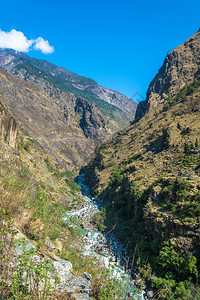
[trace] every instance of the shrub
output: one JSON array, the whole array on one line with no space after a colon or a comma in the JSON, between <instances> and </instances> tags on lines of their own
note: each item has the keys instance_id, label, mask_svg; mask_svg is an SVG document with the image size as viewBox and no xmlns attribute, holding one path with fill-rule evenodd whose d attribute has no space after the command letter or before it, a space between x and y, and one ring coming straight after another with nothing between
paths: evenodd
<instances>
[{"instance_id":1,"label":"shrub","mask_svg":"<svg viewBox=\"0 0 200 300\"><path fill-rule=\"evenodd\" d=\"M47 272L50 272L50 266L49 262L43 259L36 258L36 253L34 248L26 249L26 241L27 240L23 239L17 242L15 240L15 236L17 232L13 227L13 226L9 212L2 208L0 218L1 229L0 234L0 270L1 268L0 277L0 299L42 299L47 298L47 295L50 295L53 289L50 283L50 279ZM20 247L22 254L18 255L16 253L16 249Z\"/></svg>"},{"instance_id":2,"label":"shrub","mask_svg":"<svg viewBox=\"0 0 200 300\"><path fill-rule=\"evenodd\" d=\"M168 109L174 105L174 100L170 97L166 99L166 102L163 108L163 111L167 111Z\"/></svg>"},{"instance_id":3,"label":"shrub","mask_svg":"<svg viewBox=\"0 0 200 300\"><path fill-rule=\"evenodd\" d=\"M176 275L176 279L179 280L185 280L190 276L194 278L196 280L198 276L197 261L196 257L191 254L193 253L188 252L184 249L177 245L171 245L167 242L162 248L159 253L158 262L159 265L167 271L167 270L175 273Z\"/></svg>"},{"instance_id":4,"label":"shrub","mask_svg":"<svg viewBox=\"0 0 200 300\"><path fill-rule=\"evenodd\" d=\"M154 132L149 135L149 140L152 140L154 137L155 139L156 133Z\"/></svg>"},{"instance_id":5,"label":"shrub","mask_svg":"<svg viewBox=\"0 0 200 300\"><path fill-rule=\"evenodd\" d=\"M118 182L118 183L122 182L124 177L123 174L122 170L118 168L117 168L115 169L114 169L110 177L111 181L114 183L114 182Z\"/></svg>"}]
</instances>

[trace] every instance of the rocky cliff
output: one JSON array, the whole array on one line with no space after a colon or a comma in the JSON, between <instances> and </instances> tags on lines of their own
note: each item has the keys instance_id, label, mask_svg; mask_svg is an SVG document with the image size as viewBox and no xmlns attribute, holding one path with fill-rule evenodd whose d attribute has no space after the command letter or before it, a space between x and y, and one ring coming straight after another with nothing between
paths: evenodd
<instances>
[{"instance_id":1,"label":"rocky cliff","mask_svg":"<svg viewBox=\"0 0 200 300\"><path fill-rule=\"evenodd\" d=\"M147 93L146 101L140 103L139 107L136 114L136 120L138 120L150 109L155 111L159 104L159 108L164 104L165 100L169 97L174 97L178 92L187 82L187 84L191 83L194 79L197 72L199 71L200 59L199 55L200 51L200 32L198 32L191 37L181 45L168 54L165 59L163 65L160 69L158 73L150 84Z\"/></svg>"},{"instance_id":2,"label":"rocky cliff","mask_svg":"<svg viewBox=\"0 0 200 300\"><path fill-rule=\"evenodd\" d=\"M13 118L9 112L1 102L2 95L0 95L0 136L1 142L5 142L6 143L14 149L17 150L17 130L18 132L16 120Z\"/></svg>"}]
</instances>

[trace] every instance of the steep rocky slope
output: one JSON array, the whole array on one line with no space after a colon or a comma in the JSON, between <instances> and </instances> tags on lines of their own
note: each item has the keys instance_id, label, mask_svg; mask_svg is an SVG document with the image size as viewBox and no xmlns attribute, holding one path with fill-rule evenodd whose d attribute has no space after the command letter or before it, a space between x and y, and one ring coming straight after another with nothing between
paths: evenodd
<instances>
[{"instance_id":1,"label":"steep rocky slope","mask_svg":"<svg viewBox=\"0 0 200 300\"><path fill-rule=\"evenodd\" d=\"M17 122L8 109L0 100L0 228L0 298L38 299L44 296L53 299L92 299L93 292L91 286L92 277L86 271L84 259L78 258L82 265L76 272L76 266L67 260L74 261L82 247L81 235L63 222L62 217L64 212L80 205L83 200L80 195L79 188L74 182L74 176L68 169L63 172L56 168L54 157L50 155L36 143L21 132ZM38 279L40 284L36 287Z\"/></svg>"},{"instance_id":2,"label":"steep rocky slope","mask_svg":"<svg viewBox=\"0 0 200 300\"><path fill-rule=\"evenodd\" d=\"M113 132L127 126L134 118L137 105L136 103L118 92L107 89L100 86L93 80L80 76L60 67L58 67L46 61L34 59L22 53L11 50L0 50L0 67L9 72L21 78L34 84L43 89L48 93L50 97L55 97L59 100L63 92L72 92L75 96L85 98L90 102L94 102L103 114L103 115L107 122L107 127ZM69 107L73 110L74 106L70 102Z\"/></svg>"},{"instance_id":3,"label":"steep rocky slope","mask_svg":"<svg viewBox=\"0 0 200 300\"><path fill-rule=\"evenodd\" d=\"M174 97L181 88L183 88L186 83L190 83L194 80L195 76L199 69L200 59L199 55L200 49L200 32L197 32L185 42L167 55L163 65L149 86L147 93L146 101L140 103L137 111L136 120L140 120L141 116L150 110L156 110L159 104L159 109L163 106L167 97Z\"/></svg>"},{"instance_id":4,"label":"steep rocky slope","mask_svg":"<svg viewBox=\"0 0 200 300\"><path fill-rule=\"evenodd\" d=\"M116 251L109 251L113 243L117 244L118 240L110 240L110 246L106 243L106 239L99 231L103 217L96 202L92 203L89 190L84 181L84 177L80 175L79 179L84 187L83 193L80 187L74 181L75 175L66 168L58 168L63 165L61 157L55 161L54 153L48 153L48 148L43 148L36 140L29 137L12 115L7 106L0 101L0 229L0 298L5 299L39 299L43 298L61 300L85 300L105 298L111 300L116 297L120 299L125 297L122 282L110 275L110 271L106 270L103 265L104 260L106 264L110 260L115 261ZM128 279L128 285L126 289L126 294L137 292ZM85 257L86 250L91 253L89 257ZM119 259L115 265L116 271L119 267ZM120 255L125 250L120 246ZM126 278L123 284L127 284ZM127 297L133 300L133 296ZM96 236L95 241L92 235Z\"/></svg>"},{"instance_id":5,"label":"steep rocky slope","mask_svg":"<svg viewBox=\"0 0 200 300\"><path fill-rule=\"evenodd\" d=\"M139 121L122 131L115 134L97 148L94 159L89 168L90 174L89 182L94 192L104 198L107 216L106 221L108 228L112 228L127 245L130 251L138 261L141 273L159 290L159 294L162 299L199 299L199 286L200 238L200 147L200 66L199 62L200 48L200 33L198 32L182 45L170 53L165 60L164 64L150 85L146 102L140 105L137 116ZM141 119L141 106L145 110Z\"/></svg>"},{"instance_id":6,"label":"steep rocky slope","mask_svg":"<svg viewBox=\"0 0 200 300\"><path fill-rule=\"evenodd\" d=\"M8 107L19 124L20 130L41 146L47 153L52 154L57 162L75 168L84 164L89 160L94 148L95 141L99 142L105 139L111 133L106 127L104 119L94 104L90 104L87 100L77 97L72 94L63 92L59 98L59 100L51 98L46 92L2 70L0 72L0 98L4 104ZM70 103L73 103L74 109L70 111Z\"/></svg>"}]
</instances>

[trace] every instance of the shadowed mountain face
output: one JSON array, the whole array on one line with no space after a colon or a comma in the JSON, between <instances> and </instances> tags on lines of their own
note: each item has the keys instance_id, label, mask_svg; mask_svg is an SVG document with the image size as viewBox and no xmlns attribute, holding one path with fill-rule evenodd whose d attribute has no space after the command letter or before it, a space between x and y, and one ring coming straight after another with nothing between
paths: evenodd
<instances>
[{"instance_id":1,"label":"shadowed mountain face","mask_svg":"<svg viewBox=\"0 0 200 300\"><path fill-rule=\"evenodd\" d=\"M0 72L0 99L11 112L17 122L22 133L34 140L38 143L40 147L48 153L52 155L57 162L73 168L83 165L89 161L95 145L94 140L99 142L105 139L111 132L106 128L104 119L94 104L90 104L87 100L77 97L70 93L60 92L59 99L53 99L43 90L12 75L2 70Z\"/></svg>"},{"instance_id":2,"label":"shadowed mountain face","mask_svg":"<svg viewBox=\"0 0 200 300\"><path fill-rule=\"evenodd\" d=\"M71 92L77 97L86 98L90 103L94 102L97 107L101 112L106 120L107 126L112 132L116 131L130 124L130 121L134 120L137 104L133 101L120 93L99 86L94 80L80 76L65 69L66 68L59 67L46 61L32 58L22 53L10 49L6 50L0 50L0 67L9 72L43 89L48 93L50 97L59 98L61 93L66 92Z\"/></svg>"},{"instance_id":3,"label":"shadowed mountain face","mask_svg":"<svg viewBox=\"0 0 200 300\"><path fill-rule=\"evenodd\" d=\"M162 299L199 299L200 295L198 290L200 266L200 163L200 31L183 44L167 55L164 64L150 85L147 94L147 100L139 105L137 112L137 122L110 137L97 148L95 157L90 166L90 182L93 192L105 198L106 223L109 228L113 228L116 233L127 245L131 253L135 256L135 251L139 253L138 258L143 264L144 269L153 286L157 288ZM167 287L167 295L160 293ZM192 260L193 264L191 270L188 266ZM184 285L184 290L179 288Z\"/></svg>"}]
</instances>

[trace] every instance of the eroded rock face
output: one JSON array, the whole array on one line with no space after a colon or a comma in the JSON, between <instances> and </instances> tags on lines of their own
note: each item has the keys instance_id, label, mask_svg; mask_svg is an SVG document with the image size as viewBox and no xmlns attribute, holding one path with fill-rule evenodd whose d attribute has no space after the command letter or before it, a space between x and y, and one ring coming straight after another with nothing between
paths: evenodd
<instances>
[{"instance_id":1,"label":"eroded rock face","mask_svg":"<svg viewBox=\"0 0 200 300\"><path fill-rule=\"evenodd\" d=\"M6 143L14 149L17 150L17 125L16 121L11 115L2 103L0 102L0 140Z\"/></svg>"},{"instance_id":2,"label":"eroded rock face","mask_svg":"<svg viewBox=\"0 0 200 300\"><path fill-rule=\"evenodd\" d=\"M106 128L106 124L105 120L99 112L93 102L91 105L88 101L87 101L78 97L76 100L75 113L79 115L80 117L80 122L79 124L83 131L86 137L92 140L102 141L111 134L110 130Z\"/></svg>"}]
</instances>

